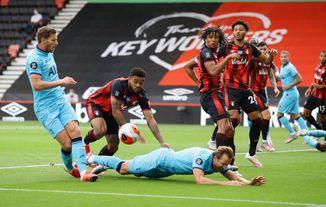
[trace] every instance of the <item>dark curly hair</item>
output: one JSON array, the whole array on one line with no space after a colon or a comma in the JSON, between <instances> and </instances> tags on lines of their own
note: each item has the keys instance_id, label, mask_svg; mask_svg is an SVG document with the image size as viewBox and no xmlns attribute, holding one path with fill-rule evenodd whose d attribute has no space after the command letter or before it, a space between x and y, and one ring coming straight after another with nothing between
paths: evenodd
<instances>
[{"instance_id":1,"label":"dark curly hair","mask_svg":"<svg viewBox=\"0 0 326 207\"><path fill-rule=\"evenodd\" d=\"M208 27L204 29L201 34L201 39L205 41L205 40L209 34L215 33L218 34L219 37L218 44L219 47L223 46L227 43L227 39L226 39L224 34L220 28L216 27Z\"/></svg>"}]
</instances>

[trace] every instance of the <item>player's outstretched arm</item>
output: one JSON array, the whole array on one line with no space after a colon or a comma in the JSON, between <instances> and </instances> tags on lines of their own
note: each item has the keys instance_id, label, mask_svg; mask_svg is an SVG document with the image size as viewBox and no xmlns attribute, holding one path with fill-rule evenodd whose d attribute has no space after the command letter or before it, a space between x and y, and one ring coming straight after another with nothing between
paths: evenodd
<instances>
[{"instance_id":1,"label":"player's outstretched arm","mask_svg":"<svg viewBox=\"0 0 326 207\"><path fill-rule=\"evenodd\" d=\"M47 89L59 86L72 85L78 84L77 83L74 79L70 77L66 77L62 79L61 79L51 82L44 81L42 80L40 75L36 74L31 74L29 77L31 81L32 87L33 85L34 90L38 91Z\"/></svg>"},{"instance_id":2,"label":"player's outstretched arm","mask_svg":"<svg viewBox=\"0 0 326 207\"><path fill-rule=\"evenodd\" d=\"M275 96L276 97L278 96L280 92L277 87L275 75L273 71L272 70L268 70L268 74L270 81L271 84L273 88Z\"/></svg>"},{"instance_id":3,"label":"player's outstretched arm","mask_svg":"<svg viewBox=\"0 0 326 207\"><path fill-rule=\"evenodd\" d=\"M204 64L208 71L210 75L217 75L223 72L225 68L226 63L231 59L238 58L240 57L239 54L235 53L233 53L228 55L221 61L220 61L216 64L213 60L207 61Z\"/></svg>"},{"instance_id":4,"label":"player's outstretched arm","mask_svg":"<svg viewBox=\"0 0 326 207\"><path fill-rule=\"evenodd\" d=\"M116 121L119 125L120 126L121 126L126 123L127 123L121 111L121 101L116 98L114 98L116 97L111 95L111 100L112 114Z\"/></svg>"},{"instance_id":5,"label":"player's outstretched arm","mask_svg":"<svg viewBox=\"0 0 326 207\"><path fill-rule=\"evenodd\" d=\"M239 176L233 172L229 170L224 175L225 177L231 181L237 181L243 183L243 185L248 185L259 186L265 184L265 178L263 176L259 176L253 177L250 181L244 178Z\"/></svg>"},{"instance_id":6,"label":"player's outstretched arm","mask_svg":"<svg viewBox=\"0 0 326 207\"><path fill-rule=\"evenodd\" d=\"M169 144L165 143L163 138L159 129L156 121L154 117L153 116L152 111L149 109L145 109L147 110L143 110L143 113L147 122L148 126L152 132L155 137L158 141L162 147L170 147Z\"/></svg>"},{"instance_id":7,"label":"player's outstretched arm","mask_svg":"<svg viewBox=\"0 0 326 207\"><path fill-rule=\"evenodd\" d=\"M205 177L203 170L196 168L194 168L193 171L193 173L196 184L205 185L211 184L212 185L232 186L240 186L245 185L245 184L236 180L224 181L219 181L215 180Z\"/></svg>"},{"instance_id":8,"label":"player's outstretched arm","mask_svg":"<svg viewBox=\"0 0 326 207\"><path fill-rule=\"evenodd\" d=\"M191 60L186 64L184 68L189 77L198 85L200 84L200 83L196 76L194 71L193 70L195 66L196 68L197 64L193 58L192 60Z\"/></svg>"},{"instance_id":9,"label":"player's outstretched arm","mask_svg":"<svg viewBox=\"0 0 326 207\"><path fill-rule=\"evenodd\" d=\"M264 54L265 53L260 53L260 56L259 54L258 59L259 61L264 63L268 65L272 64L274 58L278 53L278 51L274 49L270 49L272 50L269 50L268 55Z\"/></svg>"}]
</instances>

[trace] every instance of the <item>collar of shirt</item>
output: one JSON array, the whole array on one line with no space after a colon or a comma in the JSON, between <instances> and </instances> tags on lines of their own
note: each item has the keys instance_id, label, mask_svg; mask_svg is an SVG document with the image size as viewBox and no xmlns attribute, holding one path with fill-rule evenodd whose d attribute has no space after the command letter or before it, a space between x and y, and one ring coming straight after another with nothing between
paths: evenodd
<instances>
[{"instance_id":1,"label":"collar of shirt","mask_svg":"<svg viewBox=\"0 0 326 207\"><path fill-rule=\"evenodd\" d=\"M45 51L39 48L38 44L36 47L36 52L41 55L43 56L47 56L51 53L46 51Z\"/></svg>"}]
</instances>

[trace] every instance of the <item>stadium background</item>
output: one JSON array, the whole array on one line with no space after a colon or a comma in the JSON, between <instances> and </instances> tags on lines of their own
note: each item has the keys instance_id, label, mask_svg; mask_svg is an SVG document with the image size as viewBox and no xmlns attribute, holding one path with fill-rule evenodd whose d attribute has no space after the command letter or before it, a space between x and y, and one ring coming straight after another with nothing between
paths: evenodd
<instances>
[{"instance_id":1,"label":"stadium background","mask_svg":"<svg viewBox=\"0 0 326 207\"><path fill-rule=\"evenodd\" d=\"M227 35L231 35L230 25L234 20L243 19L249 23L248 39L255 38L261 41L265 41L273 48L280 50L285 49L291 51L291 61L296 65L304 80L299 89L301 95L300 102L301 107L305 100L303 94L307 86L312 82L314 69L319 63L318 57L322 45L326 45L326 40L317 34L323 34L324 28L320 26L326 17L326 5L322 2L284 2L280 3L266 2L247 2L243 3L231 2L211 3L214 1L184 1L163 1L110 1L89 1L60 33L59 38L59 45L55 52L55 57L61 77L68 75L75 78L79 84L74 88L81 99L81 104L74 105L80 120L86 123L88 119L83 104L85 99L93 89L116 77L127 76L129 69L135 66L143 67L149 74L145 86L157 119L161 123L176 123L199 124L212 123L200 109L199 102L199 95L195 86L185 73L182 67L186 61L194 57L201 43L198 38L199 30L208 25L222 25ZM10 87L4 94L2 98L0 115L3 120L35 120L32 105L32 94L25 71ZM138 108L134 108L125 113L129 118L136 122L143 122L141 113ZM15 115L9 114L6 110L13 101L19 104L14 110L19 110ZM271 106L276 106L280 97L274 98L269 90ZM279 127L278 120L273 116L271 125ZM279 56L274 62L280 67Z\"/></svg>"}]
</instances>

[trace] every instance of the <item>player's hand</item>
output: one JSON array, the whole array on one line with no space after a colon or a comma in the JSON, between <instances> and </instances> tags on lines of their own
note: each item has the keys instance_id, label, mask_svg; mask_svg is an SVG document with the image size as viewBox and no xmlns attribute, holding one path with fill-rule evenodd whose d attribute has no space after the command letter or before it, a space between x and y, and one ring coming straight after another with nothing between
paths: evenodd
<instances>
[{"instance_id":1,"label":"player's hand","mask_svg":"<svg viewBox=\"0 0 326 207\"><path fill-rule=\"evenodd\" d=\"M308 88L305 93L305 97L308 97L310 95L311 91L311 90L312 89Z\"/></svg>"},{"instance_id":2,"label":"player's hand","mask_svg":"<svg viewBox=\"0 0 326 207\"><path fill-rule=\"evenodd\" d=\"M278 53L279 52L275 49L272 49L268 52L270 56L275 57Z\"/></svg>"},{"instance_id":3,"label":"player's hand","mask_svg":"<svg viewBox=\"0 0 326 207\"><path fill-rule=\"evenodd\" d=\"M285 85L286 86L282 86L283 91L287 90L291 88L291 86Z\"/></svg>"},{"instance_id":4,"label":"player's hand","mask_svg":"<svg viewBox=\"0 0 326 207\"><path fill-rule=\"evenodd\" d=\"M146 139L142 136L139 137L139 142L143 144L146 142Z\"/></svg>"},{"instance_id":5,"label":"player's hand","mask_svg":"<svg viewBox=\"0 0 326 207\"><path fill-rule=\"evenodd\" d=\"M276 87L274 90L275 97L279 97L277 96L281 93L280 92Z\"/></svg>"},{"instance_id":6,"label":"player's hand","mask_svg":"<svg viewBox=\"0 0 326 207\"><path fill-rule=\"evenodd\" d=\"M324 87L322 85L315 83L313 83L313 87L317 89L322 89Z\"/></svg>"},{"instance_id":7,"label":"player's hand","mask_svg":"<svg viewBox=\"0 0 326 207\"><path fill-rule=\"evenodd\" d=\"M230 59L235 59L233 58L239 59L240 57L241 56L237 53L231 53L233 54L229 54L228 57Z\"/></svg>"},{"instance_id":8,"label":"player's hand","mask_svg":"<svg viewBox=\"0 0 326 207\"><path fill-rule=\"evenodd\" d=\"M160 143L161 147L168 148L170 148L170 145L167 143L161 143L161 145Z\"/></svg>"},{"instance_id":9,"label":"player's hand","mask_svg":"<svg viewBox=\"0 0 326 207\"><path fill-rule=\"evenodd\" d=\"M232 181L227 181L226 184L228 186L241 186L245 185L245 183L234 180L230 180Z\"/></svg>"},{"instance_id":10,"label":"player's hand","mask_svg":"<svg viewBox=\"0 0 326 207\"><path fill-rule=\"evenodd\" d=\"M74 85L78 83L71 77L66 76L66 78L65 76L62 80L61 78L61 85Z\"/></svg>"},{"instance_id":11,"label":"player's hand","mask_svg":"<svg viewBox=\"0 0 326 207\"><path fill-rule=\"evenodd\" d=\"M255 176L257 177L253 177L251 180L249 185L258 186L265 184L265 178L262 176Z\"/></svg>"}]
</instances>

